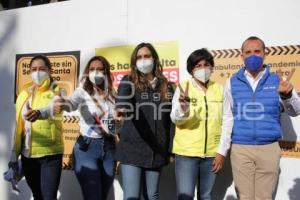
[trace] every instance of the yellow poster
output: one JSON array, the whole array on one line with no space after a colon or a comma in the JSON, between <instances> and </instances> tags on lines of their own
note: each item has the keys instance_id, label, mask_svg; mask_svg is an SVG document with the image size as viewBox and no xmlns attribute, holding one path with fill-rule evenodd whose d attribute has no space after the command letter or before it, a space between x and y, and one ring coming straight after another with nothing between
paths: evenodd
<instances>
[{"instance_id":1,"label":"yellow poster","mask_svg":"<svg viewBox=\"0 0 300 200\"><path fill-rule=\"evenodd\" d=\"M292 78L291 82L295 87L298 92L300 91L300 81L295 77L299 77L300 73L300 45L291 45L289 46L283 46L267 47L266 50L267 54L266 58L265 63L271 67L271 71L276 72L281 69L283 76L287 76L289 72L292 68L296 69L295 73ZM210 52L214 55L215 65L214 72L212 76L213 79L221 83L225 83L225 81L241 68L243 67L243 62L241 57L241 53L239 49L225 49L223 50L213 50Z\"/></svg>"},{"instance_id":2,"label":"yellow poster","mask_svg":"<svg viewBox=\"0 0 300 200\"><path fill-rule=\"evenodd\" d=\"M96 48L96 55L100 55L105 57L110 63L112 73L114 76L114 86L117 87L121 81L122 77L130 72L130 60L132 52L137 45L126 45L124 46L118 46L103 48ZM179 80L179 57L178 44L175 41L163 42L152 44L158 53L163 69L163 74L170 82L178 84Z\"/></svg>"},{"instance_id":3,"label":"yellow poster","mask_svg":"<svg viewBox=\"0 0 300 200\"><path fill-rule=\"evenodd\" d=\"M63 117L62 134L63 132L64 146L63 165L63 169L73 169L72 160L73 147L80 133L79 130L80 130L79 123L79 116L71 115L65 115L64 113Z\"/></svg>"},{"instance_id":4,"label":"yellow poster","mask_svg":"<svg viewBox=\"0 0 300 200\"><path fill-rule=\"evenodd\" d=\"M49 58L51 64L51 77L60 88L65 91L65 96L70 96L73 92L77 85L77 81L79 73L80 53L79 51L73 51L71 52L43 53ZM71 157L74 144L79 134L79 120L78 116L70 115L64 115L62 119L62 131L64 142L63 168L64 169L72 169L71 161ZM15 100L18 95L22 90L25 84L29 83L31 81L30 72L30 61L34 56L39 54L18 54L16 57L16 65L15 96Z\"/></svg>"},{"instance_id":5,"label":"yellow poster","mask_svg":"<svg viewBox=\"0 0 300 200\"><path fill-rule=\"evenodd\" d=\"M265 63L270 66L272 72L276 72L280 69L283 76L288 76L291 69L295 68L294 74L290 81L293 85L298 93L299 95L300 89L300 79L298 78L300 75L300 45L289 45L287 46L275 46L267 47L266 50L267 54L266 58ZM241 53L239 49L224 49L222 50L213 50L210 52L214 55L215 65L214 72L211 78L219 82L224 84L226 80L232 76L236 72L243 67L243 62L241 57ZM282 151L282 156L296 158L300 158L300 154L299 147L300 149L299 141L281 141L280 144Z\"/></svg>"}]
</instances>

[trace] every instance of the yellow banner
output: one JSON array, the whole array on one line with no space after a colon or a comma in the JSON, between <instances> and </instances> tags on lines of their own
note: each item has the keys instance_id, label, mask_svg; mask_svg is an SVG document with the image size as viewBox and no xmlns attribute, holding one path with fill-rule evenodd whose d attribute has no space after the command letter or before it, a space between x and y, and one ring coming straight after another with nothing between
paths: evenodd
<instances>
[{"instance_id":1,"label":"yellow banner","mask_svg":"<svg viewBox=\"0 0 300 200\"><path fill-rule=\"evenodd\" d=\"M62 88L66 91L68 97L74 90L77 84L77 79L79 70L78 65L79 67L79 57L71 52L69 55L52 54L46 54L50 61L52 66L51 73L52 79ZM21 54L17 56L16 69L16 87L15 94L18 95L23 89L24 85L31 81L30 72L30 65L29 67L30 60L36 55L30 54Z\"/></svg>"},{"instance_id":2,"label":"yellow banner","mask_svg":"<svg viewBox=\"0 0 300 200\"><path fill-rule=\"evenodd\" d=\"M72 160L73 147L80 133L79 118L78 116L72 115L63 115L63 121L62 130L64 142L64 146L63 165L63 169L73 169Z\"/></svg>"},{"instance_id":3,"label":"yellow banner","mask_svg":"<svg viewBox=\"0 0 300 200\"><path fill-rule=\"evenodd\" d=\"M114 86L117 87L121 81L122 77L130 72L130 60L132 52L137 45L126 45L124 46L118 46L103 48L95 48L96 55L100 55L105 57L109 61L112 73L114 76ZM178 44L174 41L167 42L155 43L153 45L157 52L159 56L161 63L163 67L163 73L170 82L177 83L179 82L179 57Z\"/></svg>"},{"instance_id":4,"label":"yellow banner","mask_svg":"<svg viewBox=\"0 0 300 200\"><path fill-rule=\"evenodd\" d=\"M287 46L277 46L267 47L266 50L267 54L265 62L267 64L271 67L271 71L276 72L281 69L283 76L287 76L289 72L293 68L297 69L296 70L291 80L291 82L294 86L297 91L300 92L300 79L297 80L300 74L300 45L291 45ZM243 66L243 62L241 57L241 53L239 49L225 49L221 50L213 50L210 52L214 55L215 65L214 72L211 78L221 83L223 83Z\"/></svg>"}]
</instances>

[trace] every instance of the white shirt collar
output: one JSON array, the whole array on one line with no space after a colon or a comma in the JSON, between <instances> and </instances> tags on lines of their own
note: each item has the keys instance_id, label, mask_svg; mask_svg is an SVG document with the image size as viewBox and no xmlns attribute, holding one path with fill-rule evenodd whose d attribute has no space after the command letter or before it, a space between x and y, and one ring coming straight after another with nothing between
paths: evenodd
<instances>
[{"instance_id":1,"label":"white shirt collar","mask_svg":"<svg viewBox=\"0 0 300 200\"><path fill-rule=\"evenodd\" d=\"M247 79L249 78L255 80L260 80L262 77L266 72L266 68L264 66L264 70L260 71L256 78L254 78L246 69L244 73L244 74Z\"/></svg>"},{"instance_id":2,"label":"white shirt collar","mask_svg":"<svg viewBox=\"0 0 300 200\"><path fill-rule=\"evenodd\" d=\"M255 79L246 69L244 73L244 74L249 83L253 90L254 92L260 80L266 72L266 68L264 68L264 70L259 73Z\"/></svg>"}]
</instances>

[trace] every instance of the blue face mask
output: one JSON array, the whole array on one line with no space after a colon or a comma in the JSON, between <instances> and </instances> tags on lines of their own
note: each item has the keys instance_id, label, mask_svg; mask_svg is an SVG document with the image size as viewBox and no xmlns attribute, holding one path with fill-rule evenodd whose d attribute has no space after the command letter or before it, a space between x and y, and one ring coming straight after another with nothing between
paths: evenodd
<instances>
[{"instance_id":1,"label":"blue face mask","mask_svg":"<svg viewBox=\"0 0 300 200\"><path fill-rule=\"evenodd\" d=\"M263 64L263 58L259 56L254 55L250 55L252 56L247 57L244 61L245 66L247 70L254 72L256 72L260 69Z\"/></svg>"}]
</instances>

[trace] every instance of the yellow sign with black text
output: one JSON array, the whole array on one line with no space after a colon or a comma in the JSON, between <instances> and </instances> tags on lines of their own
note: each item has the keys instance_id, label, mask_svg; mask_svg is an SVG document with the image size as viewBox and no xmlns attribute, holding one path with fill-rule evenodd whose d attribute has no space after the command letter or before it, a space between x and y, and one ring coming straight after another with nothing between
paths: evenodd
<instances>
[{"instance_id":1,"label":"yellow sign with black text","mask_svg":"<svg viewBox=\"0 0 300 200\"><path fill-rule=\"evenodd\" d=\"M291 81L297 91L300 92L300 81L295 78L300 76L300 45L290 45L288 46L283 46L267 47L266 50L267 54L266 58L265 63L270 66L272 72L276 72L280 69L284 76L289 76L288 75L292 68L295 68L296 70ZM239 49L225 49L223 50L212 50L211 53L213 54L215 63L214 72L212 76L212 79L224 84L226 80L230 77L241 68L243 67L243 62L241 57L241 53Z\"/></svg>"}]
</instances>

